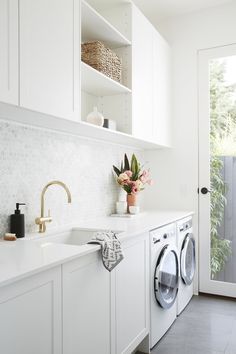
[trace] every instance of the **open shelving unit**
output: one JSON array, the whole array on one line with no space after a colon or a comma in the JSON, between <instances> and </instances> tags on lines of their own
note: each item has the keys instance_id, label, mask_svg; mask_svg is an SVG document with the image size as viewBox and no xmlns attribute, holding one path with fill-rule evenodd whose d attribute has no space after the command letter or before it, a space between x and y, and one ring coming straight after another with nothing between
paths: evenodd
<instances>
[{"instance_id":1,"label":"open shelving unit","mask_svg":"<svg viewBox=\"0 0 236 354\"><path fill-rule=\"evenodd\" d=\"M122 34L111 24L85 1L82 1L81 8L82 14L81 21L82 31L83 31L82 35L82 39L84 42L91 41L95 39L100 41L107 45L110 49L118 48L124 46L131 45L131 42Z\"/></svg>"},{"instance_id":2,"label":"open shelving unit","mask_svg":"<svg viewBox=\"0 0 236 354\"><path fill-rule=\"evenodd\" d=\"M107 47L114 51L122 59L122 82L115 81L92 67L81 61L81 118L82 122L86 122L86 118L96 105L99 111L107 118L116 121L118 131L112 132L112 135L122 133L131 134L130 124L131 116L131 78L131 41L127 38L114 26L88 3L84 0L81 2L81 42L84 43L90 41L101 41Z\"/></svg>"},{"instance_id":3,"label":"open shelving unit","mask_svg":"<svg viewBox=\"0 0 236 354\"><path fill-rule=\"evenodd\" d=\"M81 86L82 90L90 94L97 96L108 96L127 93L131 93L131 90L125 86L101 73L95 69L83 62L81 62Z\"/></svg>"}]
</instances>

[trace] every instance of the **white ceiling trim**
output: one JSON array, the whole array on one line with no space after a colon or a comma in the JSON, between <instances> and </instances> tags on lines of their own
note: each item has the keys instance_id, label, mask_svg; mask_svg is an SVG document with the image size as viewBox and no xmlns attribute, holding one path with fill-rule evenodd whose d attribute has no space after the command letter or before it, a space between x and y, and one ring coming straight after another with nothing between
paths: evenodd
<instances>
[{"instance_id":1,"label":"white ceiling trim","mask_svg":"<svg viewBox=\"0 0 236 354\"><path fill-rule=\"evenodd\" d=\"M157 23L166 19L186 14L217 6L234 1L236 0L132 0L152 22Z\"/></svg>"}]
</instances>

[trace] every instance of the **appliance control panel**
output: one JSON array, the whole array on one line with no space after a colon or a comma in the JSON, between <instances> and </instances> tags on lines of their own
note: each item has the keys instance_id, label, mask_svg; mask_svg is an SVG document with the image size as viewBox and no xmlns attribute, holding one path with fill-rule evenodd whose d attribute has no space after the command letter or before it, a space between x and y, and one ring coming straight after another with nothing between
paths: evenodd
<instances>
[{"instance_id":1,"label":"appliance control panel","mask_svg":"<svg viewBox=\"0 0 236 354\"><path fill-rule=\"evenodd\" d=\"M191 228L192 228L192 219L189 220L189 221L182 223L184 224L179 225L179 231L182 232L187 230Z\"/></svg>"},{"instance_id":2,"label":"appliance control panel","mask_svg":"<svg viewBox=\"0 0 236 354\"><path fill-rule=\"evenodd\" d=\"M167 225L167 226L152 230L150 233L151 237L151 240L153 244L156 244L164 240L168 240L170 238L175 237L175 225L173 224L169 224L171 225Z\"/></svg>"}]
</instances>

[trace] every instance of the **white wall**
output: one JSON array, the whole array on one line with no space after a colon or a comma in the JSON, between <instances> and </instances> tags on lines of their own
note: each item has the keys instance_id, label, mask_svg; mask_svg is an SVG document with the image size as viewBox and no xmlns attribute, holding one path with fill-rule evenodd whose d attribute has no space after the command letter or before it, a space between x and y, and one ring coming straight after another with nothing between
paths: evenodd
<instances>
[{"instance_id":1,"label":"white wall","mask_svg":"<svg viewBox=\"0 0 236 354\"><path fill-rule=\"evenodd\" d=\"M198 72L197 53L199 49L211 48L213 47L236 43L236 2L230 4L188 15L182 16L161 24L157 26L161 32L171 45L173 50L173 141L174 149L172 150L149 154L149 160L153 171L155 182L154 190L147 191L146 196L146 203L150 204L154 207L165 208L194 210L196 214L195 221L195 230L197 234L198 202L198 196L197 192L198 184L198 96L197 92L198 84Z\"/></svg>"},{"instance_id":2,"label":"white wall","mask_svg":"<svg viewBox=\"0 0 236 354\"><path fill-rule=\"evenodd\" d=\"M45 213L50 207L53 222L46 227L53 228L63 225L86 220L109 214L114 211L115 202L119 191L112 170L112 164L118 165L126 151L130 156L134 149L101 142L97 142L51 131L0 121L0 236L9 229L9 215L13 213L16 202L23 202L27 204L25 209L26 225L26 231L30 232L38 230L33 220L40 214L40 195L45 184L52 180L61 180L67 184L72 194L72 205L67 204L65 191L59 186L51 186L46 195ZM138 157L142 158L142 152L136 151Z\"/></svg>"}]
</instances>

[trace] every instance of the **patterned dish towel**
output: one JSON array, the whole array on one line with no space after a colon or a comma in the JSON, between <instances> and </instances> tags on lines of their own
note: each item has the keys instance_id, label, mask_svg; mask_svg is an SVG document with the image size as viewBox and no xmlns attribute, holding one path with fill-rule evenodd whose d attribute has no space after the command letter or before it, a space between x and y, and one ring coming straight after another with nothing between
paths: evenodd
<instances>
[{"instance_id":1,"label":"patterned dish towel","mask_svg":"<svg viewBox=\"0 0 236 354\"><path fill-rule=\"evenodd\" d=\"M104 232L96 232L92 238L88 243L89 244L97 244L101 245L102 260L105 268L110 272L122 261L124 257L122 251L120 242L117 238L115 233L111 231L106 231Z\"/></svg>"}]
</instances>

